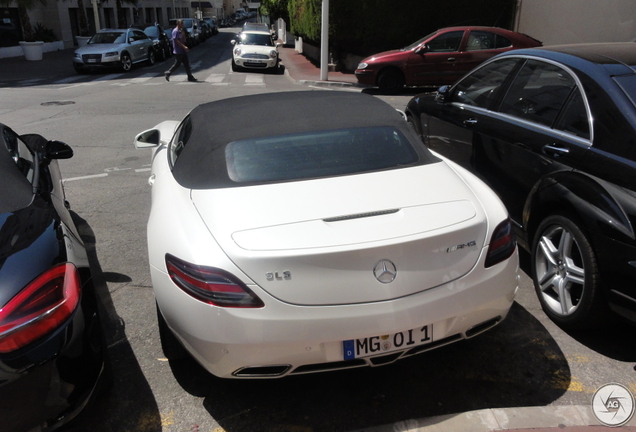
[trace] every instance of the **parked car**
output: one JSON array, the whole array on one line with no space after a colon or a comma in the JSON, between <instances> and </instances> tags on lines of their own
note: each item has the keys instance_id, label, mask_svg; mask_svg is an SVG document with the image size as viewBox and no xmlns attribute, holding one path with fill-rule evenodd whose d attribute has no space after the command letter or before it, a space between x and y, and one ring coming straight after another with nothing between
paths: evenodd
<instances>
[{"instance_id":1,"label":"parked car","mask_svg":"<svg viewBox=\"0 0 636 432\"><path fill-rule=\"evenodd\" d=\"M232 64L232 70L237 71L243 68L254 69L278 69L279 65L279 61L278 48L281 43L275 43L269 31L255 30L245 30L240 33L231 42L234 46Z\"/></svg>"},{"instance_id":2,"label":"parked car","mask_svg":"<svg viewBox=\"0 0 636 432\"><path fill-rule=\"evenodd\" d=\"M192 18L182 18L183 22L183 28L187 32L186 37L187 41L186 44L191 48L203 42L203 38L201 34L201 31L198 19ZM174 29L176 27L176 23L178 19L170 19L169 22L170 27Z\"/></svg>"},{"instance_id":3,"label":"parked car","mask_svg":"<svg viewBox=\"0 0 636 432\"><path fill-rule=\"evenodd\" d=\"M323 91L303 91L262 94L221 100L197 106L181 122L167 121L136 136L136 148L154 148L151 167L152 203L147 232L151 275L158 308L159 330L165 357L174 360L190 354L213 375L230 378L273 377L383 364L484 332L503 320L511 307L518 284L518 259L511 225L502 202L476 176L428 152L401 114L379 99L367 94ZM271 121L273 110L296 114ZM239 121L246 127L232 127Z\"/></svg>"},{"instance_id":4,"label":"parked car","mask_svg":"<svg viewBox=\"0 0 636 432\"><path fill-rule=\"evenodd\" d=\"M212 37L212 28L209 24L204 21L199 21L199 27L201 30L201 35L203 38L203 40L207 40L208 38Z\"/></svg>"},{"instance_id":5,"label":"parked car","mask_svg":"<svg viewBox=\"0 0 636 432\"><path fill-rule=\"evenodd\" d=\"M0 256L0 401L0 413L3 431L12 432L56 429L73 419L83 408L100 383L108 384L110 371L97 306L97 300L85 247L69 212L57 160L71 158L74 152L67 144L57 141L49 141L36 134L19 135L7 126L0 123Z\"/></svg>"},{"instance_id":6,"label":"parked car","mask_svg":"<svg viewBox=\"0 0 636 432\"><path fill-rule=\"evenodd\" d=\"M203 23L204 21L210 27L211 31L211 35L217 35L219 31L218 30L218 26L216 22L213 18L207 17L202 18Z\"/></svg>"},{"instance_id":7,"label":"parked car","mask_svg":"<svg viewBox=\"0 0 636 432\"><path fill-rule=\"evenodd\" d=\"M136 25L132 27L142 30L153 41L155 54L164 60L171 56L172 56L173 50L171 39L166 33L160 24L156 23L154 24Z\"/></svg>"},{"instance_id":8,"label":"parked car","mask_svg":"<svg viewBox=\"0 0 636 432\"><path fill-rule=\"evenodd\" d=\"M364 59L358 64L355 75L359 83L377 87L386 92L397 92L405 86L417 86L451 84L482 62L500 53L515 49L541 46L540 42L526 35L495 27L451 27L438 30L402 49L383 52Z\"/></svg>"},{"instance_id":9,"label":"parked car","mask_svg":"<svg viewBox=\"0 0 636 432\"><path fill-rule=\"evenodd\" d=\"M412 124L431 149L456 161L485 179L505 203L515 224L520 244L532 253L531 269L536 291L545 313L561 326L573 328L591 327L607 322L609 308L621 315L636 321L636 148L636 54L633 43L558 46L515 51L498 56L473 71L453 86L443 86L437 94L418 95L408 103L407 113Z\"/></svg>"},{"instance_id":10,"label":"parked car","mask_svg":"<svg viewBox=\"0 0 636 432\"><path fill-rule=\"evenodd\" d=\"M130 71L135 63L145 62L150 65L154 64L156 56L153 40L142 31L138 29L128 28L130 29L103 29L93 35L86 45L75 50L73 61L73 67L79 74L89 70L110 67L118 67L125 71Z\"/></svg>"}]
</instances>

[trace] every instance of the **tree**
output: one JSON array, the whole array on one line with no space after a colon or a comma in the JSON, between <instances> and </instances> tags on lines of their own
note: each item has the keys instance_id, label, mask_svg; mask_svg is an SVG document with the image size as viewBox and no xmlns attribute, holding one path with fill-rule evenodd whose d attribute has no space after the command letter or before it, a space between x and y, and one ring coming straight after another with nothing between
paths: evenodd
<instances>
[{"instance_id":1,"label":"tree","mask_svg":"<svg viewBox=\"0 0 636 432\"><path fill-rule=\"evenodd\" d=\"M289 0L261 0L261 13L264 15L268 15L273 20L281 18L287 22L289 22L289 17L288 6Z\"/></svg>"},{"instance_id":2,"label":"tree","mask_svg":"<svg viewBox=\"0 0 636 432\"><path fill-rule=\"evenodd\" d=\"M0 6L9 7L15 1L18 7L18 12L24 40L28 42L34 42L34 34L33 29L31 25L30 18L27 11L34 7L37 3L46 4L46 0L4 0L0 0Z\"/></svg>"}]
</instances>

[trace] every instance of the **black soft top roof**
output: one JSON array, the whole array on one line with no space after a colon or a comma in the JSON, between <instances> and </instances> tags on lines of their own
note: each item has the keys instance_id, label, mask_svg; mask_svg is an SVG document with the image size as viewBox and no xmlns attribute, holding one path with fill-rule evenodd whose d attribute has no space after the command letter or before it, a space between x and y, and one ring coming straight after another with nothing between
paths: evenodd
<instances>
[{"instance_id":1,"label":"black soft top roof","mask_svg":"<svg viewBox=\"0 0 636 432\"><path fill-rule=\"evenodd\" d=\"M193 109L189 115L192 127L192 132L173 169L174 178L183 186L194 189L235 186L227 176L224 151L227 144L235 141L288 135L330 130L386 126L399 130L410 140L420 157L420 163L436 161L435 157L426 150L400 113L386 103L371 95L336 91L298 91L270 93L238 97L203 104Z\"/></svg>"}]
</instances>

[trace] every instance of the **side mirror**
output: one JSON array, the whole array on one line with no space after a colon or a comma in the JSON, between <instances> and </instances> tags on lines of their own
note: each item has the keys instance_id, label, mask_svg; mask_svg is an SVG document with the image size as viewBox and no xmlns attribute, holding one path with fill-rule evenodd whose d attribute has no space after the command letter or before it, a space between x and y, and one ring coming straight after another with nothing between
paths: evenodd
<instances>
[{"instance_id":1,"label":"side mirror","mask_svg":"<svg viewBox=\"0 0 636 432\"><path fill-rule=\"evenodd\" d=\"M282 43L278 42L275 44L276 48L277 48L283 45Z\"/></svg>"},{"instance_id":2,"label":"side mirror","mask_svg":"<svg viewBox=\"0 0 636 432\"><path fill-rule=\"evenodd\" d=\"M422 45L419 45L414 51L414 53L419 54L424 54L430 51L430 47L426 44Z\"/></svg>"},{"instance_id":3,"label":"side mirror","mask_svg":"<svg viewBox=\"0 0 636 432\"><path fill-rule=\"evenodd\" d=\"M437 93L435 97L435 101L439 103L443 103L447 102L450 96L451 92L451 86L449 85L444 85L438 89Z\"/></svg>"},{"instance_id":4,"label":"side mirror","mask_svg":"<svg viewBox=\"0 0 636 432\"><path fill-rule=\"evenodd\" d=\"M128 43L131 44L135 41L134 40L131 36L131 38L128 38Z\"/></svg>"},{"instance_id":5,"label":"side mirror","mask_svg":"<svg viewBox=\"0 0 636 432\"><path fill-rule=\"evenodd\" d=\"M235 45L236 44L236 40L233 39L229 42L233 45Z\"/></svg>"},{"instance_id":6,"label":"side mirror","mask_svg":"<svg viewBox=\"0 0 636 432\"><path fill-rule=\"evenodd\" d=\"M69 159L73 157L74 153L72 149L69 145L65 143L60 141L53 140L47 142L44 149L44 157L49 160L58 159Z\"/></svg>"},{"instance_id":7,"label":"side mirror","mask_svg":"<svg viewBox=\"0 0 636 432\"><path fill-rule=\"evenodd\" d=\"M150 129L140 133L135 137L134 144L137 149L147 148L151 148L159 146L160 142L160 131L157 129Z\"/></svg>"}]
</instances>

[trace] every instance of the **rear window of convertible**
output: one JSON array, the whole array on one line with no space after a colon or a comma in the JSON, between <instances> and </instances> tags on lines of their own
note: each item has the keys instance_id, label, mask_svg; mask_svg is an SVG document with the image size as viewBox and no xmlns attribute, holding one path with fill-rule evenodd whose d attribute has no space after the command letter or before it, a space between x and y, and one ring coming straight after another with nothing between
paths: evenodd
<instances>
[{"instance_id":1,"label":"rear window of convertible","mask_svg":"<svg viewBox=\"0 0 636 432\"><path fill-rule=\"evenodd\" d=\"M332 130L271 137L240 140L229 143L225 148L225 160L229 179L237 183L262 183L337 176L390 169L410 165L418 162L419 156L402 132L390 126L372 127Z\"/></svg>"}]
</instances>

